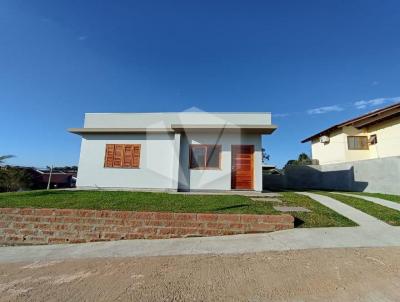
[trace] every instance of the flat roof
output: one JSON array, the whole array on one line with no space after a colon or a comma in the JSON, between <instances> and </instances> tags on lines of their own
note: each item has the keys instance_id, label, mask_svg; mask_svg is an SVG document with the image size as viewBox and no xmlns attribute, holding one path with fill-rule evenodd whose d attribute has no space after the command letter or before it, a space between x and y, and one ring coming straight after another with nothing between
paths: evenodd
<instances>
[{"instance_id":1,"label":"flat roof","mask_svg":"<svg viewBox=\"0 0 400 302\"><path fill-rule=\"evenodd\" d=\"M171 133L175 132L173 129L169 128L68 128L67 131L71 133L78 134L91 134L89 133L97 134L118 133L134 134L135 133Z\"/></svg>"},{"instance_id":2,"label":"flat roof","mask_svg":"<svg viewBox=\"0 0 400 302\"><path fill-rule=\"evenodd\" d=\"M271 133L278 127L272 124L271 118L271 114L267 112L226 112L222 113L212 112L168 112L160 113L86 113L83 128L72 128L68 129L69 132L78 134L93 133L161 133L193 131L203 131L214 130L233 131L237 130L255 133L266 134Z\"/></svg>"},{"instance_id":3,"label":"flat roof","mask_svg":"<svg viewBox=\"0 0 400 302\"><path fill-rule=\"evenodd\" d=\"M180 124L172 124L171 127L172 129L183 132L187 130L192 131L216 130L236 130L248 132L266 134L270 134L277 129L277 125L232 125L228 124L224 125L202 125Z\"/></svg>"},{"instance_id":4,"label":"flat roof","mask_svg":"<svg viewBox=\"0 0 400 302\"><path fill-rule=\"evenodd\" d=\"M123 134L146 133L170 133L190 131L220 130L235 130L248 132L252 133L269 134L273 132L277 129L276 125L212 125L194 125L172 124L170 128L68 128L67 130L72 133L77 134L98 134L119 133Z\"/></svg>"},{"instance_id":5,"label":"flat roof","mask_svg":"<svg viewBox=\"0 0 400 302\"><path fill-rule=\"evenodd\" d=\"M397 103L371 112L370 112L352 119L343 122L332 126L305 139L300 142L304 143L310 141L323 135L329 135L333 131L340 129L346 126L352 126L359 129L363 127L383 121L400 115L400 102Z\"/></svg>"}]
</instances>

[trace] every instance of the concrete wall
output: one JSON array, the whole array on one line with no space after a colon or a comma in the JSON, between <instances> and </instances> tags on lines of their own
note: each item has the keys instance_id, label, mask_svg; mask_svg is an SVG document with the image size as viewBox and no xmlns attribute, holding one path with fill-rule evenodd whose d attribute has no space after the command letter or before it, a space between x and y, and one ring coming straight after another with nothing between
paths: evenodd
<instances>
[{"instance_id":1,"label":"concrete wall","mask_svg":"<svg viewBox=\"0 0 400 302\"><path fill-rule=\"evenodd\" d=\"M374 125L360 129L357 129L353 127L344 127L341 129L330 133L330 143L320 143L318 139L314 139L311 146L312 150L312 158L318 160L321 165L357 161L362 160L388 157L395 156L400 156L400 116L392 119L378 123ZM350 136L367 136L369 137L374 134L378 135L377 136L378 143L374 145L369 145L369 150L348 150L347 137Z\"/></svg>"},{"instance_id":2,"label":"concrete wall","mask_svg":"<svg viewBox=\"0 0 400 302\"><path fill-rule=\"evenodd\" d=\"M263 181L264 189L313 189L336 190L385 193L392 194L400 194L400 156L374 159L337 164L308 166L291 166L286 169L284 175L263 175Z\"/></svg>"}]
</instances>

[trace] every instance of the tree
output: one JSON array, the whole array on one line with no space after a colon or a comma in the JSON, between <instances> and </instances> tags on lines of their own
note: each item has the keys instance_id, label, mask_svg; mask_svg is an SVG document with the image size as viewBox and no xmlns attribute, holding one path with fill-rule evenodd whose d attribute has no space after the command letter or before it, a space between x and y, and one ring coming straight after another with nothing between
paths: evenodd
<instances>
[{"instance_id":1,"label":"tree","mask_svg":"<svg viewBox=\"0 0 400 302\"><path fill-rule=\"evenodd\" d=\"M289 160L286 164L284 168L288 167L286 166L297 165L308 165L312 164L312 159L305 153L300 153L297 160Z\"/></svg>"},{"instance_id":2,"label":"tree","mask_svg":"<svg viewBox=\"0 0 400 302\"><path fill-rule=\"evenodd\" d=\"M6 160L10 158L12 158L15 156L13 155L2 155L4 156L0 156L0 165L5 163L5 159Z\"/></svg>"},{"instance_id":3,"label":"tree","mask_svg":"<svg viewBox=\"0 0 400 302\"><path fill-rule=\"evenodd\" d=\"M2 166L0 169L0 192L5 192L17 191L23 189L29 189L32 184L32 179L29 173L24 168L8 166ZM4 165L5 161L10 158L15 157L12 155L2 155L0 158L0 165Z\"/></svg>"},{"instance_id":4,"label":"tree","mask_svg":"<svg viewBox=\"0 0 400 302\"><path fill-rule=\"evenodd\" d=\"M265 148L262 148L262 162L265 163L270 160L270 155L266 153L266 152Z\"/></svg>"},{"instance_id":5,"label":"tree","mask_svg":"<svg viewBox=\"0 0 400 302\"><path fill-rule=\"evenodd\" d=\"M306 153L301 153L298 157L297 163L298 162L300 164L310 164L312 160L311 159Z\"/></svg>"},{"instance_id":6,"label":"tree","mask_svg":"<svg viewBox=\"0 0 400 302\"><path fill-rule=\"evenodd\" d=\"M2 191L9 192L21 190L28 189L32 186L32 178L30 174L24 169L17 167L8 167L5 169L0 170L0 192Z\"/></svg>"}]
</instances>

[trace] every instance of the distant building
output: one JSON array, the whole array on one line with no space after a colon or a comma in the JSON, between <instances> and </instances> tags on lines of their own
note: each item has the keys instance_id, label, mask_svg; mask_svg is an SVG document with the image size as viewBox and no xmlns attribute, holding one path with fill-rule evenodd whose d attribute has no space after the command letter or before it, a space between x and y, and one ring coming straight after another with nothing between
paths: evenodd
<instances>
[{"instance_id":1,"label":"distant building","mask_svg":"<svg viewBox=\"0 0 400 302\"><path fill-rule=\"evenodd\" d=\"M47 188L49 177L50 179L50 188L70 188L75 187L76 183L77 171L69 171L65 172L61 171L53 171L50 178L50 170L46 170L32 169L30 172L33 182L33 189L42 189Z\"/></svg>"},{"instance_id":2,"label":"distant building","mask_svg":"<svg viewBox=\"0 0 400 302\"><path fill-rule=\"evenodd\" d=\"M318 161L320 165L348 162L396 156L400 156L400 103L392 105L349 120L333 126L303 140L302 143L310 141L312 149L312 158Z\"/></svg>"}]
</instances>

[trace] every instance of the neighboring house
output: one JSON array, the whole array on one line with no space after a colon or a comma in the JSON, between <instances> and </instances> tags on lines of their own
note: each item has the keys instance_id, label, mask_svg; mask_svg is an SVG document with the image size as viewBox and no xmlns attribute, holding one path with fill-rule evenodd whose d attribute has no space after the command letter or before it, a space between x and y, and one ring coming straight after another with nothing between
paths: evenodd
<instances>
[{"instance_id":1,"label":"neighboring house","mask_svg":"<svg viewBox=\"0 0 400 302\"><path fill-rule=\"evenodd\" d=\"M77 183L77 187L156 189L177 191L202 190L262 190L262 135L272 133L276 128L271 122L271 113L220 113L185 112L179 113L86 113L84 128L73 128L68 131L82 136L81 150Z\"/></svg>"},{"instance_id":2,"label":"neighboring house","mask_svg":"<svg viewBox=\"0 0 400 302\"><path fill-rule=\"evenodd\" d=\"M48 185L50 174L50 169L41 169L33 167L15 166L11 166L7 165L5 166L1 166L0 169L4 170L11 169L22 172L24 173L19 174L26 176L25 180L26 187L23 189L46 189ZM53 170L51 174L50 183L50 188L70 188L75 187L76 182L77 170Z\"/></svg>"},{"instance_id":3,"label":"neighboring house","mask_svg":"<svg viewBox=\"0 0 400 302\"><path fill-rule=\"evenodd\" d=\"M33 181L33 188L38 189L42 189L47 188L49 177L50 179L50 188L70 188L75 187L76 182L76 178L77 172L73 171L66 171L68 172L60 171L52 171L51 176L50 175L50 171L46 170L34 169L31 173Z\"/></svg>"},{"instance_id":4,"label":"neighboring house","mask_svg":"<svg viewBox=\"0 0 400 302\"><path fill-rule=\"evenodd\" d=\"M333 126L314 135L302 141L302 144L311 140L312 148L312 158L318 161L320 165L339 163L396 156L400 156L400 102L393 105L377 110Z\"/></svg>"}]
</instances>

